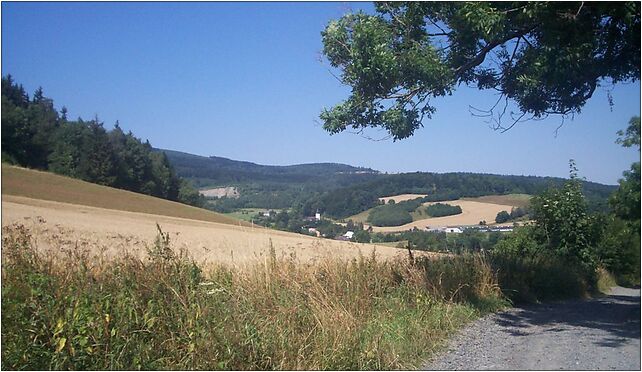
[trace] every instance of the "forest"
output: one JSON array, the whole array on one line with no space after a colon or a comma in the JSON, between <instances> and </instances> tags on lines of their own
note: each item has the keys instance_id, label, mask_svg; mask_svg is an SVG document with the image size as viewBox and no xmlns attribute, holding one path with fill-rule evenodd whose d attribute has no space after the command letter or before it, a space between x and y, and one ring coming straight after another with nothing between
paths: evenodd
<instances>
[{"instance_id":1,"label":"forest","mask_svg":"<svg viewBox=\"0 0 642 372\"><path fill-rule=\"evenodd\" d=\"M277 209L290 208L306 201L311 196L325 191L361 183L377 178L379 172L373 169L334 163L319 163L284 166L261 165L245 161L238 161L215 156L206 157L164 149L155 149L166 154L178 175L192 181L198 188L232 186L239 190L240 196L236 198L225 198L210 200L204 207L225 213L241 208L256 208Z\"/></svg>"},{"instance_id":2,"label":"forest","mask_svg":"<svg viewBox=\"0 0 642 372\"><path fill-rule=\"evenodd\" d=\"M13 81L11 75L2 78L2 161L8 163L39 170L44 170L98 184L118 188L202 207L204 200L190 183L177 175L165 154L154 151L149 141L143 142L130 132L125 133L117 122L112 130L106 130L103 123L97 117L88 121L82 119L68 120L66 106L58 112L54 107L54 100L44 96L42 88L38 88L30 98L23 86Z\"/></svg>"}]
</instances>

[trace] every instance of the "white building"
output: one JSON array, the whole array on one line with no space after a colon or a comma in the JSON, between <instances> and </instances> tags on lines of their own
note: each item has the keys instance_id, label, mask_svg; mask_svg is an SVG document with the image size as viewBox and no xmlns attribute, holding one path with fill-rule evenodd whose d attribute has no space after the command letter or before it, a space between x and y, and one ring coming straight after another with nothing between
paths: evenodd
<instances>
[{"instance_id":1,"label":"white building","mask_svg":"<svg viewBox=\"0 0 642 372\"><path fill-rule=\"evenodd\" d=\"M354 235L354 232L352 231L347 231L343 236L349 239L352 239Z\"/></svg>"},{"instance_id":2,"label":"white building","mask_svg":"<svg viewBox=\"0 0 642 372\"><path fill-rule=\"evenodd\" d=\"M463 232L460 228L456 227L447 227L443 230L447 233L463 233Z\"/></svg>"}]
</instances>

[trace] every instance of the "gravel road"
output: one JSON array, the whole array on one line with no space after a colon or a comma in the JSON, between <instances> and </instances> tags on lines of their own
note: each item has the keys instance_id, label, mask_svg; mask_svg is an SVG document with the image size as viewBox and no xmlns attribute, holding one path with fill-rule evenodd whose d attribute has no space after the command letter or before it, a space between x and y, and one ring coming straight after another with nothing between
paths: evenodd
<instances>
[{"instance_id":1,"label":"gravel road","mask_svg":"<svg viewBox=\"0 0 642 372\"><path fill-rule=\"evenodd\" d=\"M521 308L515 308L480 319L460 331L451 341L446 350L423 367L427 370L640 370L640 289L614 287L609 295L599 298L534 305Z\"/></svg>"}]
</instances>

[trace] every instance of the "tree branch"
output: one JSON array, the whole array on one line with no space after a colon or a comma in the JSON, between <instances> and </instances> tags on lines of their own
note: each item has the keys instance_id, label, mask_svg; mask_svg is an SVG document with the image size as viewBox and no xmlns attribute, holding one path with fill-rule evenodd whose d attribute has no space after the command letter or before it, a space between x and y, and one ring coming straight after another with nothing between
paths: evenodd
<instances>
[{"instance_id":1,"label":"tree branch","mask_svg":"<svg viewBox=\"0 0 642 372\"><path fill-rule=\"evenodd\" d=\"M498 46L503 44L512 39L516 37L521 37L529 33L535 29L539 25L535 25L530 28L526 30L522 30L514 32L508 35L504 39L497 40L490 42L483 47L475 57L470 60L454 70L455 75L458 75L465 71L475 67L479 65L484 62L486 55L493 49Z\"/></svg>"}]
</instances>

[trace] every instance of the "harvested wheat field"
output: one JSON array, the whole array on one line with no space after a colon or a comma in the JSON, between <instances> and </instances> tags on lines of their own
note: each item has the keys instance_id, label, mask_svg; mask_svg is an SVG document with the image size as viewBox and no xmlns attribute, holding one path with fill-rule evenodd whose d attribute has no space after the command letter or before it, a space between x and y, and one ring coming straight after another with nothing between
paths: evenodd
<instances>
[{"instance_id":1,"label":"harvested wheat field","mask_svg":"<svg viewBox=\"0 0 642 372\"><path fill-rule=\"evenodd\" d=\"M489 224L493 224L498 213L503 210L510 212L512 205L497 204L467 200L455 200L451 201L441 202L447 204L460 206L462 210L461 214L449 216L420 219L404 225L391 227L381 227L373 226L373 231L378 232L393 232L410 230L414 228L424 229L428 226L433 227L460 226L461 225L477 225L481 220L485 220ZM437 203L435 201L422 204L426 206Z\"/></svg>"},{"instance_id":2,"label":"harvested wheat field","mask_svg":"<svg viewBox=\"0 0 642 372\"><path fill-rule=\"evenodd\" d=\"M385 202L386 204L390 200L394 200L395 202L396 203L404 201L411 200L418 198L421 198L427 196L424 194L401 194L401 195L382 197L378 199L381 200Z\"/></svg>"},{"instance_id":3,"label":"harvested wheat field","mask_svg":"<svg viewBox=\"0 0 642 372\"><path fill-rule=\"evenodd\" d=\"M10 195L96 207L101 208L170 216L212 222L232 224L238 224L237 220L217 213L175 202L146 195L99 185L47 172L39 171L2 164L2 195Z\"/></svg>"},{"instance_id":4,"label":"harvested wheat field","mask_svg":"<svg viewBox=\"0 0 642 372\"><path fill-rule=\"evenodd\" d=\"M363 255L370 255L374 251L384 259L407 254L407 251L390 247L336 241L256 227L230 219L220 220L228 223L205 221L205 217L214 219L218 214L201 210L214 216L200 215L201 220L159 214L135 212L82 205L77 201L90 200L111 200L113 205L119 205L121 198L131 197L131 193L106 187L92 188L84 184L77 187L81 180L63 179L67 197L77 202L75 204L9 194L13 189L4 185L26 184L23 180L10 177L20 177L24 172L5 173L3 165L2 226L21 223L31 229L40 246L46 249L81 248L104 253L107 258L123 250L142 255L157 236L157 223L169 234L173 247L186 249L196 261L204 263L213 262L242 265L265 259L270 253L271 246L278 257L292 257L301 262L313 262L326 257L349 259ZM43 185L26 187L30 190L49 186L50 192L42 197L62 199L48 180L46 172L37 172ZM145 205L150 208L154 201L161 203L166 201L142 195L134 194L145 198ZM56 182L65 177L51 175ZM102 191L108 192L108 199ZM93 193L93 198L85 193Z\"/></svg>"}]
</instances>

